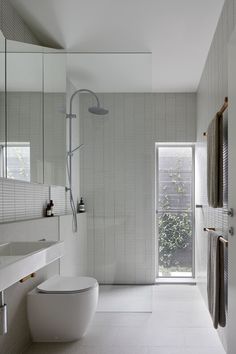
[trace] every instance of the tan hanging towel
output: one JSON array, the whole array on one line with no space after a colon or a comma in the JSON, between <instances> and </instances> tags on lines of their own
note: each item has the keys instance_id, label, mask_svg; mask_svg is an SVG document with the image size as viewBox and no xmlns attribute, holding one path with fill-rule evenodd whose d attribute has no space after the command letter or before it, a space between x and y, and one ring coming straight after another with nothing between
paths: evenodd
<instances>
[{"instance_id":1,"label":"tan hanging towel","mask_svg":"<svg viewBox=\"0 0 236 354\"><path fill-rule=\"evenodd\" d=\"M209 125L207 132L207 184L208 202L209 206L214 208L223 207L223 118L221 114L217 113L215 117Z\"/></svg>"}]
</instances>

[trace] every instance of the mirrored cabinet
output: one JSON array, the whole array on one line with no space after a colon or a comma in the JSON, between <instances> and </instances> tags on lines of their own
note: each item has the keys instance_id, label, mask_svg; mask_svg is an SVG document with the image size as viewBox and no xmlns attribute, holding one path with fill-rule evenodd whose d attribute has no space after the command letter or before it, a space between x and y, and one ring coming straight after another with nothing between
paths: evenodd
<instances>
[{"instance_id":1,"label":"mirrored cabinet","mask_svg":"<svg viewBox=\"0 0 236 354\"><path fill-rule=\"evenodd\" d=\"M6 79L7 77L6 85L7 93L6 97L7 109L7 177L8 178L38 183L43 183L43 87L43 55L40 47L12 41L7 41L6 48Z\"/></svg>"},{"instance_id":2,"label":"mirrored cabinet","mask_svg":"<svg viewBox=\"0 0 236 354\"><path fill-rule=\"evenodd\" d=\"M6 126L5 97L6 99L5 92L5 45L6 41L1 32L0 33L0 177L6 177Z\"/></svg>"},{"instance_id":3,"label":"mirrored cabinet","mask_svg":"<svg viewBox=\"0 0 236 354\"><path fill-rule=\"evenodd\" d=\"M43 183L49 185L66 185L66 120L65 116L66 108L66 55L56 50L52 50L39 46L7 40L0 33L0 177L36 183Z\"/></svg>"}]
</instances>

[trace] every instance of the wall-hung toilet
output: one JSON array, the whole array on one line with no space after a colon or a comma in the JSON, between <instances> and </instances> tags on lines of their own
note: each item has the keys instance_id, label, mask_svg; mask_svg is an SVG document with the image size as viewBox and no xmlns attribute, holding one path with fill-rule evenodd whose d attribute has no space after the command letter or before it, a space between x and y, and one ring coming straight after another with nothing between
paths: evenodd
<instances>
[{"instance_id":1,"label":"wall-hung toilet","mask_svg":"<svg viewBox=\"0 0 236 354\"><path fill-rule=\"evenodd\" d=\"M33 341L38 342L59 342L74 341L80 339L86 332L92 320L96 310L98 298L99 285L96 279L88 277L66 277L57 275L36 286L38 287L27 294L27 309L29 325Z\"/></svg>"}]
</instances>

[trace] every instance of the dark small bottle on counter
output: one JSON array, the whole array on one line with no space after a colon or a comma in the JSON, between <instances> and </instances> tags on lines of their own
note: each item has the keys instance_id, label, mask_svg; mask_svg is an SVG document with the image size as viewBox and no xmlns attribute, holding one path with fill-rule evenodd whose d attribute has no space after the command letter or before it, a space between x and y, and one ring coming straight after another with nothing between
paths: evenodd
<instances>
[{"instance_id":1,"label":"dark small bottle on counter","mask_svg":"<svg viewBox=\"0 0 236 354\"><path fill-rule=\"evenodd\" d=\"M54 216L54 210L53 212L54 205L53 200L50 200L50 205L49 203L51 210L51 216Z\"/></svg>"},{"instance_id":2,"label":"dark small bottle on counter","mask_svg":"<svg viewBox=\"0 0 236 354\"><path fill-rule=\"evenodd\" d=\"M80 213L84 213L85 211L85 205L82 197L81 196L80 203L78 205L78 212Z\"/></svg>"},{"instance_id":3,"label":"dark small bottle on counter","mask_svg":"<svg viewBox=\"0 0 236 354\"><path fill-rule=\"evenodd\" d=\"M52 215L50 204L48 202L46 209L46 217L51 217Z\"/></svg>"}]
</instances>

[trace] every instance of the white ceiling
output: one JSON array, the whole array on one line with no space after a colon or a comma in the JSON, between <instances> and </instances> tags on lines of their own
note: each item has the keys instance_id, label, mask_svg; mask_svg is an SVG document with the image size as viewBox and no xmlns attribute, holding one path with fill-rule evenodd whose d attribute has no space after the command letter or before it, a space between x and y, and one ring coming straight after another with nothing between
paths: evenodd
<instances>
[{"instance_id":1,"label":"white ceiling","mask_svg":"<svg viewBox=\"0 0 236 354\"><path fill-rule=\"evenodd\" d=\"M85 88L99 92L152 92L152 54L84 54L72 53L67 55L67 60L68 74L69 78L76 88Z\"/></svg>"},{"instance_id":2,"label":"white ceiling","mask_svg":"<svg viewBox=\"0 0 236 354\"><path fill-rule=\"evenodd\" d=\"M81 0L10 0L24 19L44 43L58 45L70 51L95 52L152 52L152 92L191 92L196 91L221 10L225 0ZM106 90L113 91L115 85L110 85ZM126 81L121 91L126 91ZM128 78L129 70L123 76Z\"/></svg>"}]
</instances>

